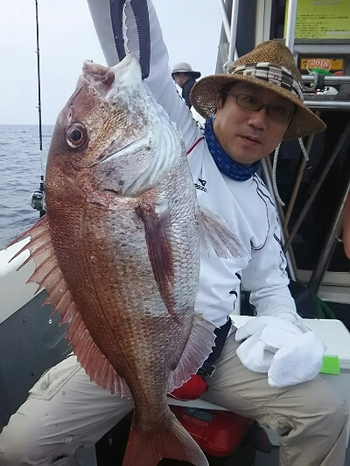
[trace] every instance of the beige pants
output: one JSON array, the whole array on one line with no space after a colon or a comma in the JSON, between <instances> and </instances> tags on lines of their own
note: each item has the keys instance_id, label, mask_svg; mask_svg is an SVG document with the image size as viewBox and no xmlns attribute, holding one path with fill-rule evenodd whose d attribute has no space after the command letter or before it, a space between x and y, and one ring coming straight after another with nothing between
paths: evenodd
<instances>
[{"instance_id":1,"label":"beige pants","mask_svg":"<svg viewBox=\"0 0 350 466\"><path fill-rule=\"evenodd\" d=\"M216 370L209 383L209 389L203 398L240 414L253 418L277 431L280 436L280 466L344 466L347 437L348 407L346 402L333 392L330 386L321 376L312 381L285 389L276 389L269 386L265 375L251 372L242 365L236 355L237 344L232 335L227 341ZM0 466L49 465L65 465L80 446L91 446L107 432L128 412L132 409L132 402L119 398L98 387L91 381L77 362L75 356L71 356L44 374L31 391L27 400L12 417L0 436Z\"/></svg>"}]
</instances>

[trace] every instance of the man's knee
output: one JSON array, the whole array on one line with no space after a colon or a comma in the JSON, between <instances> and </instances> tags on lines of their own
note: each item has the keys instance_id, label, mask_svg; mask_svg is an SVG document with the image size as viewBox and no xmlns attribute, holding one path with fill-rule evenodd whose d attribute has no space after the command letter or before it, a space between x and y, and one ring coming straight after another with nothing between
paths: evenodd
<instances>
[{"instance_id":1,"label":"man's knee","mask_svg":"<svg viewBox=\"0 0 350 466\"><path fill-rule=\"evenodd\" d=\"M330 422L332 425L336 425L341 429L348 428L349 422L349 407L347 402L344 398L339 395L337 396L335 395L331 401L328 410L329 416L331 420Z\"/></svg>"},{"instance_id":2,"label":"man's knee","mask_svg":"<svg viewBox=\"0 0 350 466\"><path fill-rule=\"evenodd\" d=\"M349 420L349 407L347 402L341 394L332 388L332 386L327 382L323 382L316 388L316 392L311 389L304 400L304 408L309 420L313 418L316 425L320 423L327 427L332 426L332 430L336 430L340 431L347 428Z\"/></svg>"},{"instance_id":3,"label":"man's knee","mask_svg":"<svg viewBox=\"0 0 350 466\"><path fill-rule=\"evenodd\" d=\"M10 419L9 424L5 427L0 435L0 465L3 466L34 465L38 454L39 435L34 426L28 427L26 416L16 413Z\"/></svg>"},{"instance_id":4,"label":"man's knee","mask_svg":"<svg viewBox=\"0 0 350 466\"><path fill-rule=\"evenodd\" d=\"M50 444L43 444L41 437L40 428L41 423L36 421L34 415L30 420L23 414L17 411L10 419L9 424L5 427L0 435L0 466L23 466L46 465L51 464L55 466L78 466L80 463L75 456L70 456L73 452L56 456L55 457Z\"/></svg>"}]
</instances>

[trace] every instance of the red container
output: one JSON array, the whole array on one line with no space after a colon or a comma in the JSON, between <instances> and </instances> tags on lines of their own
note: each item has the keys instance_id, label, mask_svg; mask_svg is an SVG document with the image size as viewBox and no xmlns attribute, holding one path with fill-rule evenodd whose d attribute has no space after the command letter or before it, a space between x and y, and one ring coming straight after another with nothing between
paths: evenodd
<instances>
[{"instance_id":1,"label":"red container","mask_svg":"<svg viewBox=\"0 0 350 466\"><path fill-rule=\"evenodd\" d=\"M205 453L218 457L228 457L240 443L245 434L254 421L231 412L216 410L209 410L176 406L171 406L171 409L181 423L198 444Z\"/></svg>"}]
</instances>

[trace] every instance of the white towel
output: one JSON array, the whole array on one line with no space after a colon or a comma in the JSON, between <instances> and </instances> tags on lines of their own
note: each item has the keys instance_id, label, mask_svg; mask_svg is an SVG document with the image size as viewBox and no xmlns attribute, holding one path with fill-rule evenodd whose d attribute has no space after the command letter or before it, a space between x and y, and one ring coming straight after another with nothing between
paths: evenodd
<instances>
[{"instance_id":1,"label":"white towel","mask_svg":"<svg viewBox=\"0 0 350 466\"><path fill-rule=\"evenodd\" d=\"M255 372L268 373L268 384L273 387L284 387L304 382L315 378L321 368L326 347L317 334L313 332L301 323L294 324L275 317L261 316L250 320L236 331L236 341L243 341L237 350L237 354L243 365Z\"/></svg>"}]
</instances>

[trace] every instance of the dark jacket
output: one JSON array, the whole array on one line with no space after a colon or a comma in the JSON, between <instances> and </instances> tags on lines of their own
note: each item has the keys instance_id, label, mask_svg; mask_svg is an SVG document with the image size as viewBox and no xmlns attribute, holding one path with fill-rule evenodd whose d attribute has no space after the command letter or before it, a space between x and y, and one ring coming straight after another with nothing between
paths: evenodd
<instances>
[{"instance_id":1,"label":"dark jacket","mask_svg":"<svg viewBox=\"0 0 350 466\"><path fill-rule=\"evenodd\" d=\"M196 82L194 78L192 77L190 77L190 79L186 81L182 88L182 96L186 103L189 108L191 108L191 105L189 97L190 96L190 92L193 86Z\"/></svg>"}]
</instances>

